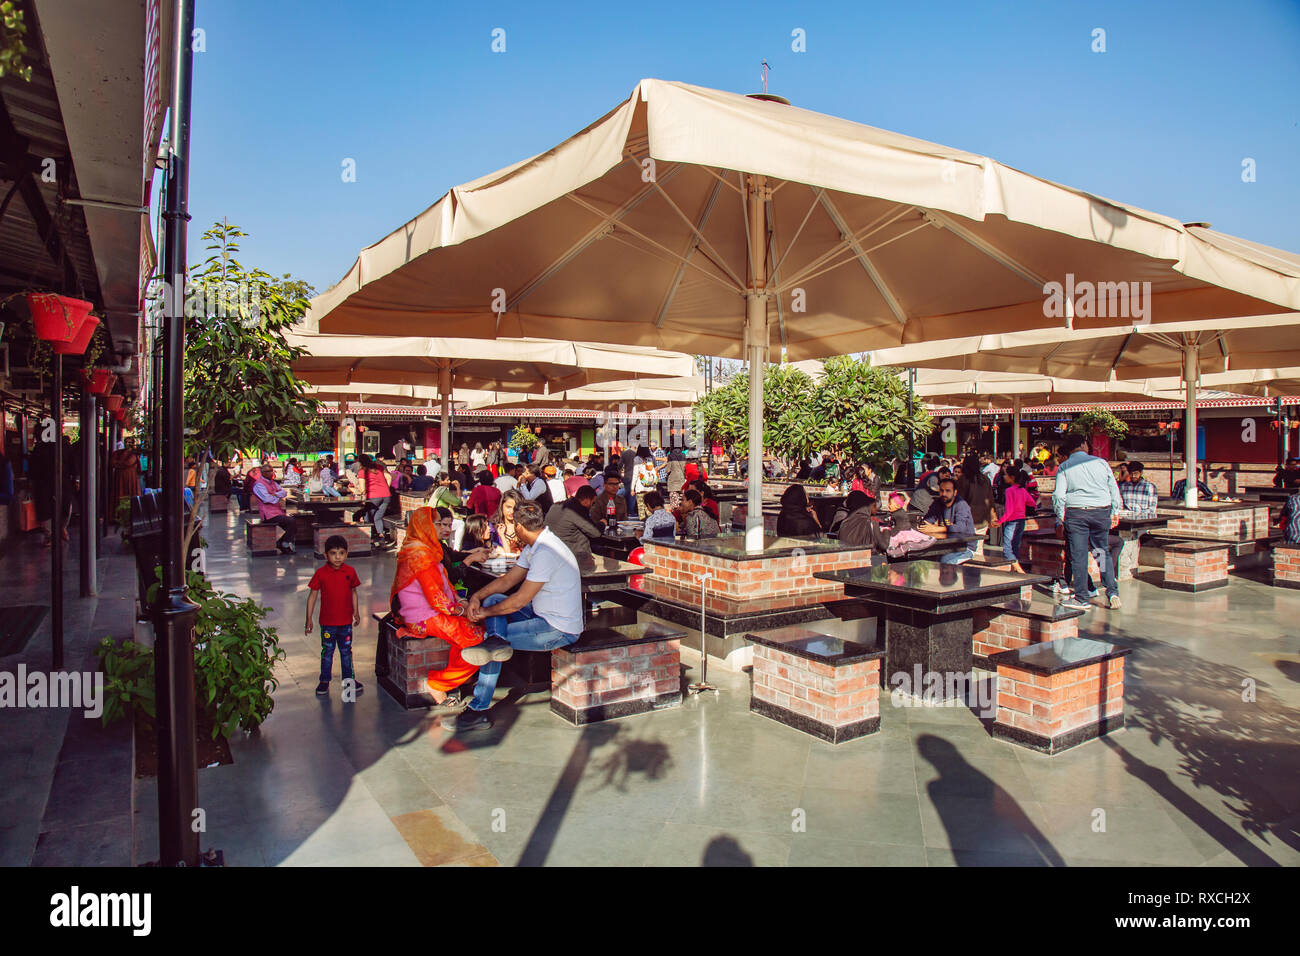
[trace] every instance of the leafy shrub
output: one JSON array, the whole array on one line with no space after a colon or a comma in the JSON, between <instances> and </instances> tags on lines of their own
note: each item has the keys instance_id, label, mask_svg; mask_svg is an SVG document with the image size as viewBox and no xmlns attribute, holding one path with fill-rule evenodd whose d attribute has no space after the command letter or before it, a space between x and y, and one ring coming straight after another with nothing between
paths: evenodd
<instances>
[{"instance_id":1,"label":"leafy shrub","mask_svg":"<svg viewBox=\"0 0 1300 956\"><path fill-rule=\"evenodd\" d=\"M251 733L270 715L274 706L273 691L278 684L273 665L285 657L276 629L263 624L268 608L216 589L199 573L187 572L188 596L199 605L195 626L194 664L197 702L213 719L213 736L232 736L237 728ZM97 650L106 678L106 702L102 719L107 724L125 715L127 707L139 705L152 717L155 713L154 689L155 665L154 652L128 640L119 646L106 637ZM155 600L160 582L149 588L148 600Z\"/></svg>"}]
</instances>

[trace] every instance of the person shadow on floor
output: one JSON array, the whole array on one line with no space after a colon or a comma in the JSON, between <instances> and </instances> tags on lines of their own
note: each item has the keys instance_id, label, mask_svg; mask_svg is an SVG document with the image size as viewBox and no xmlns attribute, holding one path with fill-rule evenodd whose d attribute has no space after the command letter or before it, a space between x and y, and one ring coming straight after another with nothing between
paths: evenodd
<instances>
[{"instance_id":1,"label":"person shadow on floor","mask_svg":"<svg viewBox=\"0 0 1300 956\"><path fill-rule=\"evenodd\" d=\"M939 777L927 784L927 792L947 833L948 841L958 865L987 865L991 861L982 858L984 854L1000 854L1015 866L1014 857L1029 865L1066 866L1064 860L1009 793L963 757L951 743L933 734L924 734L917 739L918 752L938 771Z\"/></svg>"}]
</instances>

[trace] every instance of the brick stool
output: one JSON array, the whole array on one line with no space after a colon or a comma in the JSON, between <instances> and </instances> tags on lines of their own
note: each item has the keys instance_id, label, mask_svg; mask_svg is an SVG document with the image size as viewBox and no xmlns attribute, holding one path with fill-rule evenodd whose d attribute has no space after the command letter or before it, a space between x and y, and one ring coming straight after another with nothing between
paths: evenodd
<instances>
[{"instance_id":1,"label":"brick stool","mask_svg":"<svg viewBox=\"0 0 1300 956\"><path fill-rule=\"evenodd\" d=\"M220 513L228 511L228 496L213 494L207 498L208 506L209 513Z\"/></svg>"},{"instance_id":2,"label":"brick stool","mask_svg":"<svg viewBox=\"0 0 1300 956\"><path fill-rule=\"evenodd\" d=\"M245 523L246 533L246 544L252 556L273 556L278 554L277 544L282 529L275 525L262 523L259 519L247 519Z\"/></svg>"},{"instance_id":3,"label":"brick stool","mask_svg":"<svg viewBox=\"0 0 1300 956\"><path fill-rule=\"evenodd\" d=\"M997 667L997 711L992 730L994 737L1052 755L1123 727L1124 657L1131 651L1106 642L1072 637L994 654L989 660Z\"/></svg>"},{"instance_id":4,"label":"brick stool","mask_svg":"<svg viewBox=\"0 0 1300 956\"><path fill-rule=\"evenodd\" d=\"M1279 542L1273 546L1273 575L1272 582L1274 586L1295 589L1300 589L1300 545L1296 545Z\"/></svg>"},{"instance_id":5,"label":"brick stool","mask_svg":"<svg viewBox=\"0 0 1300 956\"><path fill-rule=\"evenodd\" d=\"M1164 574L1159 586L1169 589L1196 592L1228 586L1228 549L1226 543L1210 541L1186 541L1166 546L1164 550Z\"/></svg>"},{"instance_id":6,"label":"brick stool","mask_svg":"<svg viewBox=\"0 0 1300 956\"><path fill-rule=\"evenodd\" d=\"M974 611L973 657L975 666L987 669L994 669L989 659L993 654L1059 639L1078 637L1078 620L1085 612L1080 609L1069 609L1046 599L1031 599L1015 599Z\"/></svg>"},{"instance_id":7,"label":"brick stool","mask_svg":"<svg viewBox=\"0 0 1300 956\"><path fill-rule=\"evenodd\" d=\"M380 685L389 695L406 709L428 708L436 705L427 685L428 671L445 668L448 664L450 644L439 638L398 638L390 617L380 620L380 633L375 662L375 674Z\"/></svg>"},{"instance_id":8,"label":"brick stool","mask_svg":"<svg viewBox=\"0 0 1300 956\"><path fill-rule=\"evenodd\" d=\"M324 541L334 535L342 536L347 542L349 558L359 556L368 556L371 552L371 526L352 523L318 524L314 529L313 549L317 558L324 559Z\"/></svg>"},{"instance_id":9,"label":"brick stool","mask_svg":"<svg viewBox=\"0 0 1300 956\"><path fill-rule=\"evenodd\" d=\"M753 684L749 710L831 743L838 743L876 732L880 724L880 669L885 650L794 626L746 635L746 640L754 645Z\"/></svg>"},{"instance_id":10,"label":"brick stool","mask_svg":"<svg viewBox=\"0 0 1300 956\"><path fill-rule=\"evenodd\" d=\"M680 638L687 632L668 624L655 621L612 627L589 627L576 643L551 651L551 712L576 726L679 706L681 702Z\"/></svg>"}]
</instances>

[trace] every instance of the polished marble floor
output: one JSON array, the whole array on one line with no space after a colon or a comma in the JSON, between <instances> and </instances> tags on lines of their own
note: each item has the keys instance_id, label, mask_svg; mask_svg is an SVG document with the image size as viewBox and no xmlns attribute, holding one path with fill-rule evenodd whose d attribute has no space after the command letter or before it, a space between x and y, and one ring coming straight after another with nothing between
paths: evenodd
<instances>
[{"instance_id":1,"label":"polished marble floor","mask_svg":"<svg viewBox=\"0 0 1300 956\"><path fill-rule=\"evenodd\" d=\"M209 577L220 587L251 595L270 607L288 656L281 668L275 711L257 736L232 740L235 764L199 771L199 794L208 821L203 845L222 848L230 865L1183 865L1296 865L1300 855L1300 594L1235 576L1229 588L1195 595L1164 591L1140 580L1123 584L1125 611L1090 610L1083 631L1132 646L1126 730L1050 759L993 739L968 707L894 707L884 700L880 733L835 747L748 712L748 674L709 667L719 693L688 698L680 708L574 730L550 713L546 696L499 696L494 729L462 740L422 713L402 711L373 681L374 623L357 628L357 669L368 690L354 705L340 702L337 675L330 699L315 698L319 637L303 635L304 590L316 562L305 551L292 558L248 558L233 513L210 528ZM135 859L156 857L156 810L151 783L136 782L133 813ZM384 610L395 559L378 555L353 561L364 583L363 610ZM683 651L688 680L698 677L698 655Z\"/></svg>"}]
</instances>

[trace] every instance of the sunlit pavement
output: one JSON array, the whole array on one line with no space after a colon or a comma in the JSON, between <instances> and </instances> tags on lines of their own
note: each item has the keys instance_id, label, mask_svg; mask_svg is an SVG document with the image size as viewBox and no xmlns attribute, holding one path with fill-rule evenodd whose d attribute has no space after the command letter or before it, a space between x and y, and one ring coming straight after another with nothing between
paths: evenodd
<instances>
[{"instance_id":1,"label":"sunlit pavement","mask_svg":"<svg viewBox=\"0 0 1300 956\"><path fill-rule=\"evenodd\" d=\"M1131 646L1126 730L1051 758L993 739L968 707L895 707L883 696L881 732L843 745L827 744L748 712L749 674L710 667L718 694L687 698L681 708L575 729L550 713L546 694L511 699L500 689L493 730L458 739L423 712L405 712L380 689L372 673L376 627L368 614L385 610L394 564L392 554L353 559L364 586L354 656L366 693L354 704L341 702L338 669L329 699L316 698L320 637L302 634L306 584L317 563L312 556L248 558L236 513L217 518L209 532L208 574L214 584L268 605L286 651L274 712L257 735L231 740L234 764L199 771L199 793L207 827L202 846L223 849L228 865L1294 865L1300 861L1300 757L1295 739L1300 710L1300 594L1234 576L1229 588L1190 596L1133 580L1122 585L1125 611L1090 610L1080 631ZM133 814L135 862L156 858L156 795L151 781L136 781ZM75 831L66 831L58 861L76 861ZM698 655L683 650L688 680L698 678ZM32 751L23 764L30 777L43 766ZM30 643L48 647L48 624ZM25 862L2 844L6 862Z\"/></svg>"}]
</instances>

